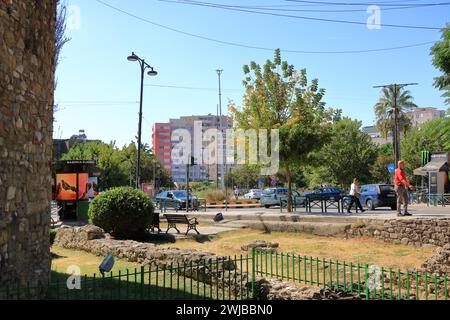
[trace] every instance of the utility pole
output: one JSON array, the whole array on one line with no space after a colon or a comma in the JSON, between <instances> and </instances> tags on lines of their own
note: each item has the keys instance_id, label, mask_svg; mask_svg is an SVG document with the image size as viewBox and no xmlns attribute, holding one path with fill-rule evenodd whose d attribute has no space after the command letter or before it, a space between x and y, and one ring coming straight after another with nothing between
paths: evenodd
<instances>
[{"instance_id":1,"label":"utility pole","mask_svg":"<svg viewBox=\"0 0 450 320\"><path fill-rule=\"evenodd\" d=\"M400 90L407 86L414 85L418 85L418 83L413 83L397 84L395 83L393 84L377 86L374 86L374 88L393 88L394 99L392 109L394 116L394 123L393 138L394 158L395 166L397 169L398 163L401 157L400 148L400 136L398 122L400 111L397 104L397 95Z\"/></svg>"},{"instance_id":2,"label":"utility pole","mask_svg":"<svg viewBox=\"0 0 450 320\"><path fill-rule=\"evenodd\" d=\"M155 196L156 194L156 154L154 159L153 166L153 192Z\"/></svg>"},{"instance_id":3,"label":"utility pole","mask_svg":"<svg viewBox=\"0 0 450 320\"><path fill-rule=\"evenodd\" d=\"M218 140L218 134L216 137L216 145L217 147L215 151L216 159L216 189L219 189L219 170L218 151L218 147L219 149ZM219 132L220 125L219 124L219 105L217 105L217 120L216 122L217 132Z\"/></svg>"},{"instance_id":4,"label":"utility pole","mask_svg":"<svg viewBox=\"0 0 450 320\"><path fill-rule=\"evenodd\" d=\"M222 128L223 130L222 121L222 103L221 82L221 76L224 70L218 69L216 71L218 75L219 85L219 133L221 137L222 138L217 141L217 144L218 148L222 148L222 157L220 165L221 170L221 180L222 190L225 186L224 182L223 157L223 144L221 147L219 144L220 141L223 141L223 135ZM218 149L217 152L219 151Z\"/></svg>"},{"instance_id":5,"label":"utility pole","mask_svg":"<svg viewBox=\"0 0 450 320\"><path fill-rule=\"evenodd\" d=\"M189 174L190 166L190 156L188 156L186 167L186 212L189 212L189 179L190 172Z\"/></svg>"}]
</instances>

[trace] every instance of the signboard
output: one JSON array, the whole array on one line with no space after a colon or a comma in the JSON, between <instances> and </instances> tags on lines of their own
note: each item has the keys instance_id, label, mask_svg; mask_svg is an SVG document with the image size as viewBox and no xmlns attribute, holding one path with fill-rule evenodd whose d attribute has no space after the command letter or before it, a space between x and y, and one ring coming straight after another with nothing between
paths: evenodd
<instances>
[{"instance_id":1,"label":"signboard","mask_svg":"<svg viewBox=\"0 0 450 320\"><path fill-rule=\"evenodd\" d=\"M395 165L391 163L391 164L388 165L388 170L390 173L394 173L395 169Z\"/></svg>"},{"instance_id":2,"label":"signboard","mask_svg":"<svg viewBox=\"0 0 450 320\"><path fill-rule=\"evenodd\" d=\"M60 201L85 200L89 198L88 192L87 192L89 177L87 173L82 173L78 174L74 173L69 173L65 174L56 174L56 199ZM76 180L78 176L78 181Z\"/></svg>"}]
</instances>

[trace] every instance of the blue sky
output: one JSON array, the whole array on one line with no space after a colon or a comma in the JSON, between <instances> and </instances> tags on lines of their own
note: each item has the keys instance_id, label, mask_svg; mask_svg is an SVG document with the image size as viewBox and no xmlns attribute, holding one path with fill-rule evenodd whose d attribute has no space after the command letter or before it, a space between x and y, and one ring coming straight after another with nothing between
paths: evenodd
<instances>
[{"instance_id":1,"label":"blue sky","mask_svg":"<svg viewBox=\"0 0 450 320\"><path fill-rule=\"evenodd\" d=\"M58 84L55 97L61 109L55 116L54 137L66 138L84 128L89 138L107 141L115 140L120 147L136 138L137 130L140 71L137 63L128 62L126 57L133 51L153 66L160 74L156 77L145 77L145 85L210 88L211 90L176 89L146 86L144 92L143 143L151 143L151 124L186 115L215 113L218 101L216 68L222 68L223 106L231 99L241 106L243 90L242 83L243 77L242 66L253 60L261 64L273 56L273 52L225 45L180 34L151 24L114 10L94 0L67 0L68 4L80 10L79 18L70 11L68 36L72 38L63 49L61 62L57 70ZM342 24L280 17L150 0L101 0L104 2L141 18L182 31L220 40L267 48L282 48L282 57L297 68L306 68L310 79L318 78L320 86L328 90L325 99L328 106L342 108L344 115L361 120L365 126L374 122L373 107L380 92L372 86L390 83L418 82L419 86L409 87L418 106L430 106L446 109L441 94L432 86L433 78L439 74L432 64L428 45L399 50L356 54L307 54L283 52L283 50L339 51L387 48L439 40L439 30L395 28L368 29L365 25ZM441 27L449 20L450 5L397 10L381 10L381 24L390 24ZM217 3L235 5L289 5L288 9L322 9L326 10L355 9L365 10L366 6L323 6L280 0L203 0ZM369 16L367 12L283 12L278 13L320 18L366 22ZM441 1L429 0L406 0L401 3L435 3Z\"/></svg>"}]
</instances>

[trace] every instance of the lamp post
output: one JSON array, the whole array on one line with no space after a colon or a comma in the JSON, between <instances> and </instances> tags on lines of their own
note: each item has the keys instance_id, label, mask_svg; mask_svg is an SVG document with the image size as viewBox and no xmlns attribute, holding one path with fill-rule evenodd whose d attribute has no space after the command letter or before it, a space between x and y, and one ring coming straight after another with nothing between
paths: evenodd
<instances>
[{"instance_id":1,"label":"lamp post","mask_svg":"<svg viewBox=\"0 0 450 320\"><path fill-rule=\"evenodd\" d=\"M147 74L150 76L156 76L158 73L147 63L133 52L128 58L127 57L128 61L134 62L138 61L140 65L141 71L141 78L140 101L139 121L138 132L138 141L137 150L136 173L136 188L140 190L140 165L141 145L142 123L142 118L143 96L144 78L144 74L147 69L150 69Z\"/></svg>"}]
</instances>

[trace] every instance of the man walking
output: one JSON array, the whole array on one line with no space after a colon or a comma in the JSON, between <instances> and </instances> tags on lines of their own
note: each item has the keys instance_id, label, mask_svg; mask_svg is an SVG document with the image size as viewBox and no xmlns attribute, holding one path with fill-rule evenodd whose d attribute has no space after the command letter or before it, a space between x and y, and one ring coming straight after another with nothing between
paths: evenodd
<instances>
[{"instance_id":1,"label":"man walking","mask_svg":"<svg viewBox=\"0 0 450 320\"><path fill-rule=\"evenodd\" d=\"M359 197L360 199L360 190L358 180L355 178L352 183L350 192L351 198L347 213L351 213L351 209L354 203L356 202L356 206L362 211L360 212L365 212L365 211L362 206Z\"/></svg>"},{"instance_id":2,"label":"man walking","mask_svg":"<svg viewBox=\"0 0 450 320\"><path fill-rule=\"evenodd\" d=\"M240 195L240 191L238 187L236 186L235 185L234 194L237 201Z\"/></svg>"},{"instance_id":3,"label":"man walking","mask_svg":"<svg viewBox=\"0 0 450 320\"><path fill-rule=\"evenodd\" d=\"M397 216L411 216L407 209L408 207L408 190L409 188L413 189L414 187L410 184L410 180L408 178L404 169L405 165L403 160L398 161L398 167L395 171L395 176L394 180L395 186L395 190L397 194ZM402 202L404 207L404 213L402 214L401 210L401 206Z\"/></svg>"}]
</instances>

